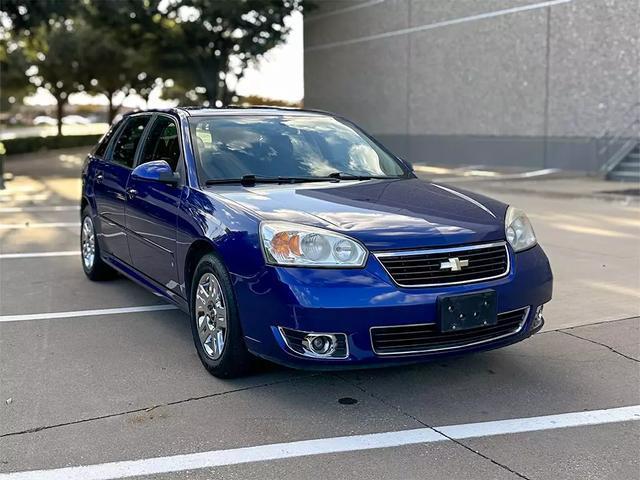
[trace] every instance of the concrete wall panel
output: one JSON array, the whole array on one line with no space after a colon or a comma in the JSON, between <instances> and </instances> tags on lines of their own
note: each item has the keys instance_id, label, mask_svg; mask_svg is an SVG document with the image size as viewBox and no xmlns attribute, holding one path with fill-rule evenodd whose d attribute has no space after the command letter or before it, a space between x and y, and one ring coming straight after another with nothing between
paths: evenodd
<instances>
[{"instance_id":1,"label":"concrete wall panel","mask_svg":"<svg viewBox=\"0 0 640 480\"><path fill-rule=\"evenodd\" d=\"M412 27L425 25L479 15L506 9L531 5L539 3L539 0L456 0L452 1L434 0L410 0L410 23Z\"/></svg>"},{"instance_id":2,"label":"concrete wall panel","mask_svg":"<svg viewBox=\"0 0 640 480\"><path fill-rule=\"evenodd\" d=\"M311 16L305 23L305 35L308 40L305 47L310 48L336 42L403 29L408 26L408 19L409 3L405 0L386 0L381 3L371 3L365 2L363 8L351 10L338 14L326 16L322 16L324 9L318 11L319 18L315 19Z\"/></svg>"},{"instance_id":3,"label":"concrete wall panel","mask_svg":"<svg viewBox=\"0 0 640 480\"><path fill-rule=\"evenodd\" d=\"M409 87L410 134L481 135L544 135L544 125L546 14L544 10L535 10L416 33L411 36L411 61Z\"/></svg>"},{"instance_id":4,"label":"concrete wall panel","mask_svg":"<svg viewBox=\"0 0 640 480\"><path fill-rule=\"evenodd\" d=\"M597 1L576 1L551 10L550 51L549 116L549 134L555 136L559 135L600 136L606 130L618 131L625 128L638 113L638 109L629 111L633 104L640 101L640 0L601 0Z\"/></svg>"},{"instance_id":5,"label":"concrete wall panel","mask_svg":"<svg viewBox=\"0 0 640 480\"><path fill-rule=\"evenodd\" d=\"M406 132L407 119L406 115L408 43L407 37L397 37L381 41L369 42L341 47L333 49L307 52L305 66L305 106L309 108L318 108L328 110L348 117L372 132L378 134ZM370 61L374 57L378 61Z\"/></svg>"},{"instance_id":6,"label":"concrete wall panel","mask_svg":"<svg viewBox=\"0 0 640 480\"><path fill-rule=\"evenodd\" d=\"M358 2L322 1L316 18L305 21L305 105L335 111L355 120L408 160L416 163L510 165L534 168L555 167L596 172L606 159L598 154L605 134L631 138L638 132L625 130L640 112L640 0L572 0L550 4L536 0L384 0L366 0ZM512 8L525 10L504 12Z\"/></svg>"}]
</instances>

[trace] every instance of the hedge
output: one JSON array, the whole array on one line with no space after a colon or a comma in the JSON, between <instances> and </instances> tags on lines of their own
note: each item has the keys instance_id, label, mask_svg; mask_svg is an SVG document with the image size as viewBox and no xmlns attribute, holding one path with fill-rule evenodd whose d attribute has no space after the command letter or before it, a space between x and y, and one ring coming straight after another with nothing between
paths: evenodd
<instances>
[{"instance_id":1,"label":"hedge","mask_svg":"<svg viewBox=\"0 0 640 480\"><path fill-rule=\"evenodd\" d=\"M0 142L0 152L4 151L6 155L20 154L33 152L41 150L68 148L83 146L90 146L96 144L102 136L101 134L94 134L92 135L70 135L58 136L32 137L24 137L4 140Z\"/></svg>"}]
</instances>

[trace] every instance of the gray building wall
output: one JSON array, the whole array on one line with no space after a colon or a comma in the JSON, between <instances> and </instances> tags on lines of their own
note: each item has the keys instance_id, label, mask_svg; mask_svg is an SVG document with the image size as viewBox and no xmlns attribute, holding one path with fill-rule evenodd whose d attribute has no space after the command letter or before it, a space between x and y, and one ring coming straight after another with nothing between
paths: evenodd
<instances>
[{"instance_id":1,"label":"gray building wall","mask_svg":"<svg viewBox=\"0 0 640 480\"><path fill-rule=\"evenodd\" d=\"M319 0L319 8L305 17L305 107L332 111L356 121L406 159L416 164L449 165L510 165L537 168L555 167L596 172L625 139L638 135L640 105L640 0L559 0L553 1L507 0Z\"/></svg>"}]
</instances>

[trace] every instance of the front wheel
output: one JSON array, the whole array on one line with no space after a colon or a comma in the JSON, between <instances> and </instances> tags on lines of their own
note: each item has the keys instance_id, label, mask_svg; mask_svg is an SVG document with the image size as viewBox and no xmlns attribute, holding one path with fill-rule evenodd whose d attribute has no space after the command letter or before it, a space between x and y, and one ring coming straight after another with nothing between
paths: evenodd
<instances>
[{"instance_id":1,"label":"front wheel","mask_svg":"<svg viewBox=\"0 0 640 480\"><path fill-rule=\"evenodd\" d=\"M81 255L83 270L86 276L93 281L101 280L111 278L115 275L115 271L104 262L101 257L94 224L91 215L90 209L87 206L82 213L81 233L80 237L81 249Z\"/></svg>"},{"instance_id":2,"label":"front wheel","mask_svg":"<svg viewBox=\"0 0 640 480\"><path fill-rule=\"evenodd\" d=\"M237 311L234 294L229 276L222 262L214 255L208 254L201 259L192 278L191 307L191 325L194 342L200 359L205 367L212 375L222 378L231 378L243 375L249 371L251 364L251 358L246 348Z\"/></svg>"}]
</instances>

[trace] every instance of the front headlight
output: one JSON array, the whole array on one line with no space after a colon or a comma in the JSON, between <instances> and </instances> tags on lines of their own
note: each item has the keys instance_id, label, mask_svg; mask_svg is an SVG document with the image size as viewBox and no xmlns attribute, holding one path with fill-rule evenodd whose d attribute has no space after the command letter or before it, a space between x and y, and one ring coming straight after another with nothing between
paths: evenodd
<instances>
[{"instance_id":1,"label":"front headlight","mask_svg":"<svg viewBox=\"0 0 640 480\"><path fill-rule=\"evenodd\" d=\"M505 232L507 240L516 253L529 248L535 245L537 241L535 235L533 228L526 214L521 210L510 206L507 210L505 218Z\"/></svg>"},{"instance_id":2,"label":"front headlight","mask_svg":"<svg viewBox=\"0 0 640 480\"><path fill-rule=\"evenodd\" d=\"M360 243L346 236L319 228L284 222L272 222L268 221L260 224L260 236L267 263L276 265L289 266L332 267L360 267L364 266L368 252Z\"/></svg>"}]
</instances>

